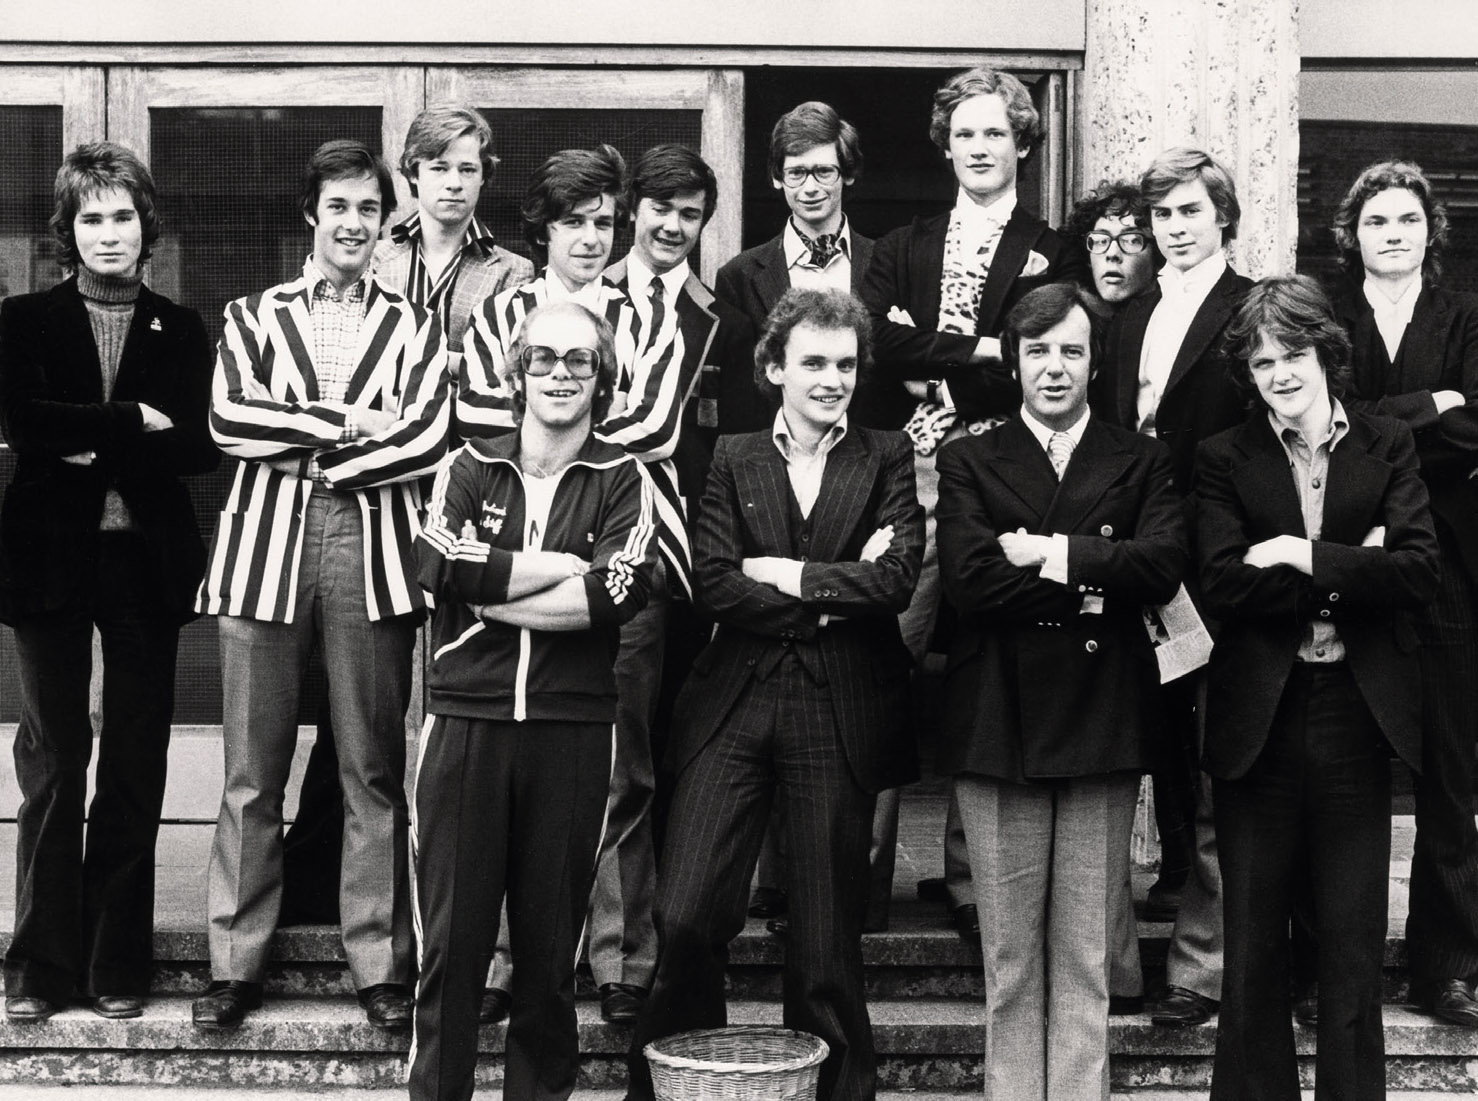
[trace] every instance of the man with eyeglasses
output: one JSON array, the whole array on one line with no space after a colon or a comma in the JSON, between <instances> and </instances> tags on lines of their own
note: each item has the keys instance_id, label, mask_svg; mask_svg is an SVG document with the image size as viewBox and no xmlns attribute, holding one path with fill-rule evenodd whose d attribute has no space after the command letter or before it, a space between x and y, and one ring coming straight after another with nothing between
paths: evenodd
<instances>
[{"instance_id":1,"label":"man with eyeglasses","mask_svg":"<svg viewBox=\"0 0 1478 1101\"><path fill-rule=\"evenodd\" d=\"M714 286L717 296L747 316L757 334L777 301L789 288L834 289L857 294L871 260L874 241L854 231L843 210L844 192L861 174L863 160L858 131L828 104L809 100L781 116L772 129L768 157L772 186L783 194L791 215L777 236L732 258L720 269ZM753 386L747 404L732 400L728 409L720 408L720 428L725 433L764 428L774 413Z\"/></svg>"},{"instance_id":2,"label":"man with eyeglasses","mask_svg":"<svg viewBox=\"0 0 1478 1101\"><path fill-rule=\"evenodd\" d=\"M409 1087L412 1101L467 1101L473 1095L478 1046L478 1004L504 893L518 959L507 1038L503 1090L509 1098L565 1098L574 1090L579 1061L573 975L605 816L618 694L612 665L621 626L641 609L654 582L656 522L652 482L637 459L592 435L592 424L608 414L618 374L612 329L583 305L565 300L532 309L508 349L504 379L517 429L500 437L472 439L439 470L418 545L421 584L435 599L427 709L433 720L423 735L412 823L421 954Z\"/></svg>"}]
</instances>

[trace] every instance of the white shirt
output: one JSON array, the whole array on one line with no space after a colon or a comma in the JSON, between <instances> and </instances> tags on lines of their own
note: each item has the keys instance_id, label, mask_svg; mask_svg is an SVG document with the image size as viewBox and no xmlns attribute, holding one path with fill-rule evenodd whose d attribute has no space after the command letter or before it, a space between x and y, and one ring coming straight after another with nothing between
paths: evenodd
<instances>
[{"instance_id":1,"label":"white shirt","mask_svg":"<svg viewBox=\"0 0 1478 1101\"><path fill-rule=\"evenodd\" d=\"M820 441L814 452L808 452L794 443L782 409L777 412L771 436L786 463L788 479L804 517L808 518L818 496L829 452L845 437L848 427L845 413ZM779 586L781 592L800 594L804 562L787 560L783 567L786 575ZM830 616L822 614L820 626L826 626Z\"/></svg>"},{"instance_id":2,"label":"white shirt","mask_svg":"<svg viewBox=\"0 0 1478 1101\"><path fill-rule=\"evenodd\" d=\"M584 306L600 317L604 317L604 309L602 299L602 277L598 276L590 282L575 291L570 291L560 277L551 269L545 269L545 282L548 302L573 301Z\"/></svg>"},{"instance_id":3,"label":"white shirt","mask_svg":"<svg viewBox=\"0 0 1478 1101\"><path fill-rule=\"evenodd\" d=\"M782 234L782 247L787 266L791 286L797 288L851 292L851 253L852 249L849 225L844 215L838 237L839 251L824 269L810 265L811 248L802 241L791 219L787 217Z\"/></svg>"},{"instance_id":4,"label":"white shirt","mask_svg":"<svg viewBox=\"0 0 1478 1101\"><path fill-rule=\"evenodd\" d=\"M1046 553L1046 558L1040 568L1040 577L1066 585L1068 581L1068 556L1069 542L1066 534L1054 533L1049 537L1051 546ZM1021 411L1022 420L1050 459L1049 440L1058 431L1040 423L1023 404ZM1081 440L1090 416L1089 411L1086 407L1077 422L1063 431L1072 439L1075 451Z\"/></svg>"},{"instance_id":5,"label":"white shirt","mask_svg":"<svg viewBox=\"0 0 1478 1101\"><path fill-rule=\"evenodd\" d=\"M974 255L994 237L998 237L1017 207L1017 196L1014 189L984 207L976 203L964 189L959 188L956 202L949 219L961 225L963 233L962 242L965 256ZM987 259L987 266L993 257L993 249L992 256Z\"/></svg>"},{"instance_id":6,"label":"white shirt","mask_svg":"<svg viewBox=\"0 0 1478 1101\"><path fill-rule=\"evenodd\" d=\"M532 475L525 471L523 475L525 498L525 550L541 550L543 536L547 528L549 514L562 471L541 477Z\"/></svg>"},{"instance_id":7,"label":"white shirt","mask_svg":"<svg viewBox=\"0 0 1478 1101\"><path fill-rule=\"evenodd\" d=\"M1154 416L1175 362L1193 319L1227 268L1224 252L1219 250L1188 271L1183 272L1166 262L1158 276L1162 297L1155 307L1146 329L1139 368L1139 387L1136 412L1138 431L1154 436Z\"/></svg>"},{"instance_id":8,"label":"white shirt","mask_svg":"<svg viewBox=\"0 0 1478 1101\"><path fill-rule=\"evenodd\" d=\"M655 279L663 284L664 301L670 309L689 276L690 270L686 260L659 276L632 250L626 257L626 266L629 295L644 321L649 321L651 312L650 285Z\"/></svg>"},{"instance_id":9,"label":"white shirt","mask_svg":"<svg viewBox=\"0 0 1478 1101\"><path fill-rule=\"evenodd\" d=\"M1363 293L1373 310L1375 321L1390 359L1394 363L1398 353L1404 332L1411 320L1416 302L1422 289L1422 279L1414 278L1399 298L1393 301L1368 277L1363 284Z\"/></svg>"}]
</instances>

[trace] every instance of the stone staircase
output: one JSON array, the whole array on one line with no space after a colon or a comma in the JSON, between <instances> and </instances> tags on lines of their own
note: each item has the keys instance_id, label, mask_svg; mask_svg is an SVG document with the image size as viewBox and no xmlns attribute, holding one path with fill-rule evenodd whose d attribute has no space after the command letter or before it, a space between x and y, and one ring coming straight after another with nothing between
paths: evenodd
<instances>
[{"instance_id":1,"label":"stone staircase","mask_svg":"<svg viewBox=\"0 0 1478 1101\"><path fill-rule=\"evenodd\" d=\"M39 1025L0 1025L0 1088L48 1086L228 1088L256 1092L396 1091L402 1087L409 1036L370 1028L354 1001L335 927L303 927L281 931L276 938L267 1005L233 1033L202 1033L189 1024L189 1000L207 981L205 933L199 928L157 932L155 995L141 1019L107 1022L80 1004ZM869 996L880 1061L880 1090L936 1095L969 1094L981 1089L981 987L978 952L941 925L938 906L898 901L892 931L865 938ZM1389 1087L1424 1097L1478 1093L1478 1033L1443 1025L1402 1007L1404 947L1395 937L1387 945L1388 996L1386 1031ZM1146 1016L1114 1017L1110 1031L1115 1095L1174 1098L1203 1095L1209 1083L1215 1025L1179 1032L1156 1028ZM755 920L732 947L729 981L731 1021L778 1023L782 943ZM584 989L580 1004L582 1088L613 1100L621 1096L628 1028L603 1023L592 990ZM494 1090L501 1079L502 1025L483 1028L479 1083ZM1162 966L1168 925L1141 925L1141 945L1151 979ZM1299 1051L1305 1058L1305 1087L1312 1087L1313 1035L1299 1030Z\"/></svg>"}]
</instances>

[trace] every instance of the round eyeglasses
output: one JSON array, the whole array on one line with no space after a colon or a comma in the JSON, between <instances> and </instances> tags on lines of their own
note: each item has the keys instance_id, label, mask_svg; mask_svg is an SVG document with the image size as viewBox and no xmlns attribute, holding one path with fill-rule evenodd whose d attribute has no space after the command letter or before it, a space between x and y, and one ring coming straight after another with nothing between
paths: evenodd
<instances>
[{"instance_id":1,"label":"round eyeglasses","mask_svg":"<svg viewBox=\"0 0 1478 1101\"><path fill-rule=\"evenodd\" d=\"M811 166L794 166L785 168L782 172L782 178L787 185L794 187L803 186L808 176L813 177L817 183L824 186L835 183L840 177L840 169L837 165L824 164Z\"/></svg>"},{"instance_id":2,"label":"round eyeglasses","mask_svg":"<svg viewBox=\"0 0 1478 1101\"><path fill-rule=\"evenodd\" d=\"M1147 247L1149 240L1148 232L1139 230L1127 230L1115 235L1102 231L1093 231L1086 235L1086 246L1089 252L1095 254L1107 253L1112 244L1117 243L1122 253L1129 255L1140 253Z\"/></svg>"},{"instance_id":3,"label":"round eyeglasses","mask_svg":"<svg viewBox=\"0 0 1478 1101\"><path fill-rule=\"evenodd\" d=\"M543 376L551 374L558 363L563 363L571 376L577 379L588 379L594 377L600 365L600 355L598 349L575 347L561 353L550 347L542 345L529 345L522 350L520 361L523 372L531 376Z\"/></svg>"}]
</instances>

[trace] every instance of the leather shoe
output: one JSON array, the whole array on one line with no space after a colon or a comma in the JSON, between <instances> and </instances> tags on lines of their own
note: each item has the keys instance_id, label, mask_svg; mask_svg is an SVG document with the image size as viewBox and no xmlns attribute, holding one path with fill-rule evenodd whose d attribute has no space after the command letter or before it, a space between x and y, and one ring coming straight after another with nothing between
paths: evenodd
<instances>
[{"instance_id":1,"label":"leather shoe","mask_svg":"<svg viewBox=\"0 0 1478 1101\"><path fill-rule=\"evenodd\" d=\"M1469 1028L1478 1028L1478 1001L1470 984L1460 979L1433 980L1422 985L1412 985L1413 1002L1424 1012L1438 1017L1448 1022Z\"/></svg>"},{"instance_id":2,"label":"leather shoe","mask_svg":"<svg viewBox=\"0 0 1478 1101\"><path fill-rule=\"evenodd\" d=\"M1109 1016L1127 1016L1140 1014L1144 1010L1145 998L1141 995L1109 995Z\"/></svg>"},{"instance_id":3,"label":"leather shoe","mask_svg":"<svg viewBox=\"0 0 1478 1101\"><path fill-rule=\"evenodd\" d=\"M769 919L766 923L766 929L770 934L781 937L787 937L790 931L790 924L788 916L783 915Z\"/></svg>"},{"instance_id":4,"label":"leather shoe","mask_svg":"<svg viewBox=\"0 0 1478 1101\"><path fill-rule=\"evenodd\" d=\"M38 1023L46 1020L60 1010L60 1006L38 996L19 995L6 997L5 1002L5 1013L11 1023Z\"/></svg>"},{"instance_id":5,"label":"leather shoe","mask_svg":"<svg viewBox=\"0 0 1478 1101\"><path fill-rule=\"evenodd\" d=\"M948 901L948 893L945 879L941 877L929 877L916 882L916 895L920 901L944 903Z\"/></svg>"},{"instance_id":6,"label":"leather shoe","mask_svg":"<svg viewBox=\"0 0 1478 1101\"><path fill-rule=\"evenodd\" d=\"M748 907L748 916L766 918L777 917L788 912L788 895L786 891L778 888L761 886L755 888L751 895Z\"/></svg>"},{"instance_id":7,"label":"leather shoe","mask_svg":"<svg viewBox=\"0 0 1478 1101\"><path fill-rule=\"evenodd\" d=\"M366 987L358 992L359 1003L365 1011L368 1022L375 1027L387 1030L399 1030L409 1028L413 1021L414 999L405 985L392 983L383 983Z\"/></svg>"},{"instance_id":8,"label":"leather shoe","mask_svg":"<svg viewBox=\"0 0 1478 1101\"><path fill-rule=\"evenodd\" d=\"M484 990L478 1017L479 1024L495 1024L507 1019L511 1009L511 993L501 988L491 987Z\"/></svg>"},{"instance_id":9,"label":"leather shoe","mask_svg":"<svg viewBox=\"0 0 1478 1101\"><path fill-rule=\"evenodd\" d=\"M142 1016L144 1003L141 997L129 995L100 995L94 999L93 1010L100 1017L107 1019L128 1019Z\"/></svg>"},{"instance_id":10,"label":"leather shoe","mask_svg":"<svg viewBox=\"0 0 1478 1101\"><path fill-rule=\"evenodd\" d=\"M978 909L977 905L968 903L955 908L951 914L951 921L954 927L967 942L978 945L980 941L981 928Z\"/></svg>"},{"instance_id":11,"label":"leather shoe","mask_svg":"<svg viewBox=\"0 0 1478 1101\"><path fill-rule=\"evenodd\" d=\"M261 1008L263 989L262 983L235 980L211 981L203 996L195 1000L192 1006L192 1021L196 1027L213 1030L230 1029L240 1025L249 1011Z\"/></svg>"},{"instance_id":12,"label":"leather shoe","mask_svg":"<svg viewBox=\"0 0 1478 1101\"><path fill-rule=\"evenodd\" d=\"M1141 914L1144 922L1173 923L1177 919L1181 904L1183 883L1168 883L1163 880L1157 880L1148 890Z\"/></svg>"},{"instance_id":13,"label":"leather shoe","mask_svg":"<svg viewBox=\"0 0 1478 1101\"><path fill-rule=\"evenodd\" d=\"M1204 1024L1219 1008L1219 1002L1182 987L1172 985L1167 988L1164 996L1154 1007L1152 1013L1153 1024L1173 1028L1189 1028Z\"/></svg>"},{"instance_id":14,"label":"leather shoe","mask_svg":"<svg viewBox=\"0 0 1478 1101\"><path fill-rule=\"evenodd\" d=\"M622 1023L634 1021L639 1015L648 992L641 987L622 983L608 983L600 986L602 1018L607 1022Z\"/></svg>"},{"instance_id":15,"label":"leather shoe","mask_svg":"<svg viewBox=\"0 0 1478 1101\"><path fill-rule=\"evenodd\" d=\"M1317 983L1308 986L1299 988L1296 993L1293 1006L1293 1015L1297 1024L1310 1029L1317 1029L1319 1004Z\"/></svg>"}]
</instances>

